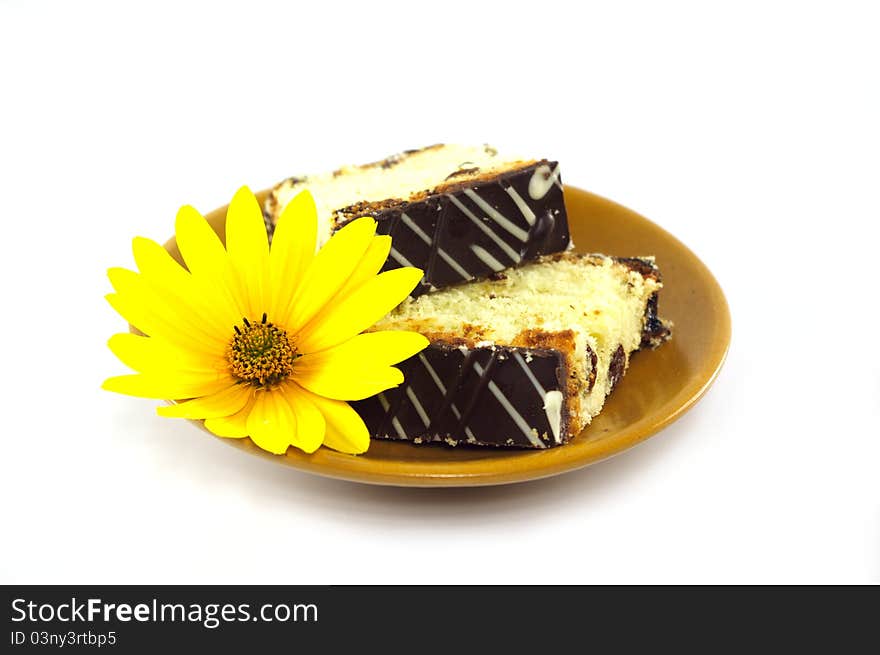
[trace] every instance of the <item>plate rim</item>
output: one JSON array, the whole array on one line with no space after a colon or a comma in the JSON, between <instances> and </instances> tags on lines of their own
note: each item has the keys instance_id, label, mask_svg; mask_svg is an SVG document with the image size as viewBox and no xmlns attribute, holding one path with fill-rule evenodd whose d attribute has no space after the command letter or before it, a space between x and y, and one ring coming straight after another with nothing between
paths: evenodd
<instances>
[{"instance_id":1,"label":"plate rim","mask_svg":"<svg viewBox=\"0 0 880 655\"><path fill-rule=\"evenodd\" d=\"M696 384L689 384L673 398L686 396L661 416L649 415L627 425L622 431L591 443L586 453L570 451L570 457L561 457L557 454L577 445L571 443L541 451L511 450L502 470L481 470L478 462L419 462L417 467L409 468L396 461L378 460L360 455L350 455L323 448L312 454L306 454L291 447L285 455L272 455L255 446L249 438L223 438L209 432L200 420L189 420L203 431L233 447L304 472L345 481L388 486L413 487L464 487L491 486L531 481L581 469L626 451L663 430L693 408L705 395L717 379L728 355L732 331L729 304L718 281L702 260L679 239L646 217L606 197L565 183L565 192L572 195L583 194L592 202L606 205L609 210L626 214L660 233L674 245L677 251L691 260L691 264L701 268L717 312L715 335L707 362L695 377ZM206 219L222 226L228 204L205 214ZM167 250L176 251L176 242L173 236L163 245ZM265 189L255 194L261 203L272 189ZM435 446L410 446L414 448Z\"/></svg>"}]
</instances>

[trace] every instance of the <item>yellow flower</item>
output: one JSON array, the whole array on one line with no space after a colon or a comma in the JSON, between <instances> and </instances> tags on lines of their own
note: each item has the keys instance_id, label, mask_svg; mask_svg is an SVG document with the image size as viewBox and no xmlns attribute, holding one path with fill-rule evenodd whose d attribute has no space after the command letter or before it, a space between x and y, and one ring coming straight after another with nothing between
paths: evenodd
<instances>
[{"instance_id":1,"label":"yellow flower","mask_svg":"<svg viewBox=\"0 0 880 655\"><path fill-rule=\"evenodd\" d=\"M304 191L289 204L277 224L270 249L259 203L248 188L241 188L227 208L226 248L202 216L189 205L180 209L175 226L176 240L187 268L180 266L161 245L145 238L134 238L133 250L138 272L117 268L107 271L115 291L106 297L119 314L148 337L122 332L109 340L110 349L137 374L107 378L102 387L115 392L149 398L190 400L156 409L163 416L205 420L205 427L218 436L237 438L248 436L261 448L281 455L291 444L311 454L322 444L345 453L362 453L369 447L369 435L362 420L346 401L362 399L402 383L403 374L392 366L422 350L429 342L414 332L392 331L362 333L409 295L423 274L411 266L378 274L391 248L390 236L375 236L376 222L372 217L358 218L339 231L316 253L317 215L312 195Z\"/></svg>"}]
</instances>

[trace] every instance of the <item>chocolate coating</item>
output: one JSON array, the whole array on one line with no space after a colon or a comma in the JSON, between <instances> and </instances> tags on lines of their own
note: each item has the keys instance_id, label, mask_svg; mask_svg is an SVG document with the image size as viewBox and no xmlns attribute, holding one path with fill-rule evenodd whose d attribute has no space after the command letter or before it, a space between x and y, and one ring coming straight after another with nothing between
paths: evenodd
<instances>
[{"instance_id":1,"label":"chocolate coating","mask_svg":"<svg viewBox=\"0 0 880 655\"><path fill-rule=\"evenodd\" d=\"M364 420L372 437L413 441L417 443L439 441L454 445L459 443L487 446L543 448L567 441L569 418L563 404L558 425L553 426L545 408L547 392L556 391L565 396L567 373L564 358L558 351L496 346L470 349L436 341L419 354L398 365L406 381L402 386L351 404ZM554 427L558 428L559 442L554 437Z\"/></svg>"},{"instance_id":2,"label":"chocolate coating","mask_svg":"<svg viewBox=\"0 0 880 655\"><path fill-rule=\"evenodd\" d=\"M422 199L412 202L400 201L360 205L341 211L346 216L372 215L378 222L377 234L391 234L394 250L383 268L389 270L410 264L424 270L426 274L411 296L416 297L431 290L490 276L500 270L526 263L542 255L564 251L571 244L561 184L558 180L558 163L544 160L518 169L479 179L457 182L454 176L447 185L430 192ZM532 184L535 177L543 178L544 186Z\"/></svg>"}]
</instances>

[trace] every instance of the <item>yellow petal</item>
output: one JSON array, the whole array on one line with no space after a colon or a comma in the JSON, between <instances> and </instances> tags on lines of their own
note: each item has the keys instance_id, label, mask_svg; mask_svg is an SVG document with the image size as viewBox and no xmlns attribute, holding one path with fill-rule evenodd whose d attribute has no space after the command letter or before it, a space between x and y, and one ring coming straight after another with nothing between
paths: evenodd
<instances>
[{"instance_id":1,"label":"yellow petal","mask_svg":"<svg viewBox=\"0 0 880 655\"><path fill-rule=\"evenodd\" d=\"M247 432L254 443L261 448L275 454L284 454L296 433L297 428L295 416L282 393L275 391L264 391L256 394L255 401L247 420Z\"/></svg>"},{"instance_id":2,"label":"yellow petal","mask_svg":"<svg viewBox=\"0 0 880 655\"><path fill-rule=\"evenodd\" d=\"M149 239L142 237L135 237L132 242L132 250L136 264L140 272L149 276L154 276L166 282L169 286L182 285L189 285L191 277L188 271L175 261L164 247Z\"/></svg>"},{"instance_id":3,"label":"yellow petal","mask_svg":"<svg viewBox=\"0 0 880 655\"><path fill-rule=\"evenodd\" d=\"M221 391L210 395L169 406L161 406L157 408L157 413L161 416L194 419L203 419L233 416L249 403L254 394L254 389L250 385L236 384Z\"/></svg>"},{"instance_id":4,"label":"yellow petal","mask_svg":"<svg viewBox=\"0 0 880 655\"><path fill-rule=\"evenodd\" d=\"M176 372L171 376L156 374L140 374L117 376L109 378L101 385L103 389L123 394L147 398L164 399L177 399L194 398L209 395L220 391L232 385L235 381L229 376L221 376L213 374L183 374Z\"/></svg>"},{"instance_id":5,"label":"yellow petal","mask_svg":"<svg viewBox=\"0 0 880 655\"><path fill-rule=\"evenodd\" d=\"M255 398L252 396L247 404L240 410L232 416L211 418L206 419L204 424L207 429L214 434L221 437L232 438L242 438L248 436L247 425L247 421L251 411L255 403Z\"/></svg>"},{"instance_id":6,"label":"yellow petal","mask_svg":"<svg viewBox=\"0 0 880 655\"><path fill-rule=\"evenodd\" d=\"M286 318L286 311L302 281L306 271L314 258L317 238L317 212L311 192L305 190L293 198L285 207L275 227L270 250L270 271L271 299L267 311L270 316Z\"/></svg>"},{"instance_id":7,"label":"yellow petal","mask_svg":"<svg viewBox=\"0 0 880 655\"><path fill-rule=\"evenodd\" d=\"M137 272L119 267L113 267L107 270L108 279L116 292L120 293L130 286L137 284L138 276Z\"/></svg>"},{"instance_id":8,"label":"yellow petal","mask_svg":"<svg viewBox=\"0 0 880 655\"><path fill-rule=\"evenodd\" d=\"M227 330L221 330L203 320L184 299L172 293L157 288L145 277L122 268L110 268L107 274L119 298L128 307L134 310L144 324L136 323L123 313L125 318L143 332L151 336L160 336L176 343L180 342L198 351L213 352L219 349L224 351L229 338ZM113 307L122 313L112 300Z\"/></svg>"},{"instance_id":9,"label":"yellow petal","mask_svg":"<svg viewBox=\"0 0 880 655\"><path fill-rule=\"evenodd\" d=\"M148 335L160 338L180 349L191 352L205 358L215 358L225 351L190 334L178 324L170 323L162 317L152 312L141 302L129 295L124 295L117 293L104 296L114 309L129 323Z\"/></svg>"},{"instance_id":10,"label":"yellow petal","mask_svg":"<svg viewBox=\"0 0 880 655\"><path fill-rule=\"evenodd\" d=\"M160 371L189 371L205 373L224 369L226 365L225 360L205 357L199 354L177 348L154 337L146 337L128 333L120 333L112 336L108 341L108 347L125 365L139 372Z\"/></svg>"},{"instance_id":11,"label":"yellow petal","mask_svg":"<svg viewBox=\"0 0 880 655\"><path fill-rule=\"evenodd\" d=\"M307 393L295 384L286 384L284 389L285 398L290 408L295 412L297 429L295 437L291 440L292 444L307 453L313 453L323 443L325 432L325 420L318 408Z\"/></svg>"},{"instance_id":12,"label":"yellow petal","mask_svg":"<svg viewBox=\"0 0 880 655\"><path fill-rule=\"evenodd\" d=\"M317 254L305 273L303 280L289 309L286 319L283 324L290 333L295 333L322 309L346 282L355 270L370 244L376 228L376 221L370 217L363 217L353 221L334 234Z\"/></svg>"},{"instance_id":13,"label":"yellow petal","mask_svg":"<svg viewBox=\"0 0 880 655\"><path fill-rule=\"evenodd\" d=\"M225 335L240 317L235 304L228 302L227 296L216 291L220 289L226 289L226 285L219 284L213 279L211 285L198 285L191 274L181 267L162 246L151 240L138 237L133 240L133 254L143 281L151 287L155 293L167 302L170 300L179 306L185 307L199 322L209 326L212 332Z\"/></svg>"},{"instance_id":14,"label":"yellow petal","mask_svg":"<svg viewBox=\"0 0 880 655\"><path fill-rule=\"evenodd\" d=\"M192 206L182 206L178 212L175 225L176 242L187 267L194 275L215 278L221 276L226 266L226 252L219 237L203 217Z\"/></svg>"},{"instance_id":15,"label":"yellow petal","mask_svg":"<svg viewBox=\"0 0 880 655\"><path fill-rule=\"evenodd\" d=\"M298 359L296 365L315 367L326 365L354 366L358 367L389 366L400 362L418 353L429 345L429 340L417 332L398 330L387 330L360 334L340 344L328 349L307 354Z\"/></svg>"},{"instance_id":16,"label":"yellow petal","mask_svg":"<svg viewBox=\"0 0 880 655\"><path fill-rule=\"evenodd\" d=\"M382 331L359 335L334 348L302 356L295 364L293 378L298 383L313 393L329 398L344 400L360 400L401 384L404 378L400 370L389 366L411 357L425 348L430 343L424 336L414 332L402 331Z\"/></svg>"},{"instance_id":17,"label":"yellow petal","mask_svg":"<svg viewBox=\"0 0 880 655\"><path fill-rule=\"evenodd\" d=\"M311 367L299 366L298 361L291 379L313 393L326 397L341 400L360 400L401 384L405 378L397 368L387 366L383 367L360 368L342 365Z\"/></svg>"},{"instance_id":18,"label":"yellow petal","mask_svg":"<svg viewBox=\"0 0 880 655\"><path fill-rule=\"evenodd\" d=\"M219 297L218 301L225 307L231 307L237 321L249 310L241 300L245 294L240 292L238 283L229 265L226 251L220 239L205 219L192 206L183 206L178 213L175 228L177 245L192 276L196 287L204 293L212 292Z\"/></svg>"},{"instance_id":19,"label":"yellow petal","mask_svg":"<svg viewBox=\"0 0 880 655\"><path fill-rule=\"evenodd\" d=\"M332 400L306 392L310 400L315 404L324 417L326 424L324 440L324 445L338 451L351 454L363 453L368 449L370 442L369 432L361 417L345 402Z\"/></svg>"},{"instance_id":20,"label":"yellow petal","mask_svg":"<svg viewBox=\"0 0 880 655\"><path fill-rule=\"evenodd\" d=\"M340 300L377 275L388 258L392 243L391 237L387 235L376 235L372 240L356 269L336 295L334 301Z\"/></svg>"},{"instance_id":21,"label":"yellow petal","mask_svg":"<svg viewBox=\"0 0 880 655\"><path fill-rule=\"evenodd\" d=\"M172 324L178 323L178 330L191 318L188 316L178 316L178 307L176 302L167 303L165 298L156 297L145 278L137 272L118 267L114 267L107 270L107 276L112 286L118 295L138 304L144 312L153 315L172 316L175 320L171 321ZM192 327L197 328L194 322Z\"/></svg>"},{"instance_id":22,"label":"yellow petal","mask_svg":"<svg viewBox=\"0 0 880 655\"><path fill-rule=\"evenodd\" d=\"M309 322L321 321L326 314L336 305L376 275L381 269L387 259L391 246L391 237L386 235L379 235L374 237L354 271L339 290Z\"/></svg>"},{"instance_id":23,"label":"yellow petal","mask_svg":"<svg viewBox=\"0 0 880 655\"><path fill-rule=\"evenodd\" d=\"M339 303L332 306L322 315L321 320L310 323L296 338L298 350L303 353L310 353L333 347L353 337L372 325L403 301L418 283L422 276L422 270L414 268L405 267L385 272L371 279Z\"/></svg>"},{"instance_id":24,"label":"yellow petal","mask_svg":"<svg viewBox=\"0 0 880 655\"><path fill-rule=\"evenodd\" d=\"M236 193L227 209L226 232L226 247L230 264L241 288L245 295L244 299L248 317L257 318L266 310L268 299L268 284L269 252L268 238L261 209L255 195L246 187L242 187Z\"/></svg>"}]
</instances>

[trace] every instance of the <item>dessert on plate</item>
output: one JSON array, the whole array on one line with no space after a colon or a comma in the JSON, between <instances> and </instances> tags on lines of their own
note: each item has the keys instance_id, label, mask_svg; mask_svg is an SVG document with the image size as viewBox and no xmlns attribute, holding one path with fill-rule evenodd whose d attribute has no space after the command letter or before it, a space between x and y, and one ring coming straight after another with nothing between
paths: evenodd
<instances>
[{"instance_id":1,"label":"dessert on plate","mask_svg":"<svg viewBox=\"0 0 880 655\"><path fill-rule=\"evenodd\" d=\"M373 327L378 330L398 329L419 331L431 340L430 347L398 365L406 378L401 386L353 404L375 438L471 445L543 448L566 443L592 421L627 369L631 353L643 347L656 347L669 336L669 326L656 316L657 294L662 286L657 267L651 259L622 259L563 252L507 272L501 279L470 283L407 300Z\"/></svg>"},{"instance_id":2,"label":"dessert on plate","mask_svg":"<svg viewBox=\"0 0 880 655\"><path fill-rule=\"evenodd\" d=\"M573 253L558 163L552 160L505 157L489 146L437 145L401 153L370 164L344 167L328 173L287 178L272 189L263 207L270 234L287 203L305 188L312 192L318 211L320 241L352 220L369 214L378 221L377 233L392 235L392 247L383 271L408 265L423 269L425 275L410 297L371 329L378 330L415 330L432 342L425 350L398 365L404 375L404 384L353 404L374 438L412 442L541 449L565 444L593 420L626 371L632 353L642 348L655 348L669 338L671 325L657 316L660 272L652 257L626 258Z\"/></svg>"}]
</instances>

